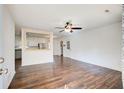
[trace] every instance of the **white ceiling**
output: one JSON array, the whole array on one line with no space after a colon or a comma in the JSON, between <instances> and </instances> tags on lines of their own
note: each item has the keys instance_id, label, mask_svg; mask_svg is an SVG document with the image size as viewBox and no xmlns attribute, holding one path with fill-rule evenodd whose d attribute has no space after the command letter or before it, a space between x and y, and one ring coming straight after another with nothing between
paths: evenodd
<instances>
[{"instance_id":1,"label":"white ceiling","mask_svg":"<svg viewBox=\"0 0 124 93\"><path fill-rule=\"evenodd\" d=\"M73 25L84 27L85 28L81 31L91 29L102 26L118 22L122 22L121 21L122 8L121 5L117 4L113 5L107 4L88 4L90 5L84 4L77 4L73 5L69 4L63 5L57 4L59 5L47 5L49 4L45 5L40 4L36 5L8 5L9 9L13 16L16 23L16 30L20 29L22 27L28 27L40 29L48 31L53 31L55 34L60 35L59 30L54 28L57 26L64 26L65 22L69 21L70 20L72 21ZM107 13L106 14L105 10L108 9L111 11Z\"/></svg>"}]
</instances>

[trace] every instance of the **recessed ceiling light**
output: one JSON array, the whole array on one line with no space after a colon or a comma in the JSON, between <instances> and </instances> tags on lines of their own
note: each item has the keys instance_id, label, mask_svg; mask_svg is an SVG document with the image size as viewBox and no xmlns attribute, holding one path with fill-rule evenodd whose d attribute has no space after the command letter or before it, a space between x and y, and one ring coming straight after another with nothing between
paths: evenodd
<instances>
[{"instance_id":1,"label":"recessed ceiling light","mask_svg":"<svg viewBox=\"0 0 124 93\"><path fill-rule=\"evenodd\" d=\"M106 9L105 12L110 12L110 10Z\"/></svg>"}]
</instances>

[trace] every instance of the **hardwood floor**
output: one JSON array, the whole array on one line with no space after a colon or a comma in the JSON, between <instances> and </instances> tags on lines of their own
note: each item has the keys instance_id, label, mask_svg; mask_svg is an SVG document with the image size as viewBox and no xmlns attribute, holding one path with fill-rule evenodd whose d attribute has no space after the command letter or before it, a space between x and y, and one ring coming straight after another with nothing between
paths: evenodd
<instances>
[{"instance_id":1,"label":"hardwood floor","mask_svg":"<svg viewBox=\"0 0 124 93\"><path fill-rule=\"evenodd\" d=\"M40 89L58 89L68 88L73 89L71 88L78 89L121 89L122 87L122 85L121 72L98 66L82 62L71 59L69 58L56 56L54 57L55 61L56 62L52 63L41 64L35 65L22 67L18 66L18 67L16 70L17 72L14 78L9 87L10 88L14 88L14 89L18 88L35 89L33 88Z\"/></svg>"}]
</instances>

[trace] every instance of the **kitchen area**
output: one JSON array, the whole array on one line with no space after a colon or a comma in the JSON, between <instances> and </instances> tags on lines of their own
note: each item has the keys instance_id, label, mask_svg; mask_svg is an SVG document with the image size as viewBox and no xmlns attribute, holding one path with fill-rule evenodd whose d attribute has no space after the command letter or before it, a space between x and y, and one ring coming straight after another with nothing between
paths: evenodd
<instances>
[{"instance_id":1,"label":"kitchen area","mask_svg":"<svg viewBox=\"0 0 124 93\"><path fill-rule=\"evenodd\" d=\"M15 56L17 67L19 66L23 66L37 64L52 62L53 62L53 33L51 32L43 31L35 29L27 28L22 28L20 32L21 33L16 34L15 37Z\"/></svg>"},{"instance_id":2,"label":"kitchen area","mask_svg":"<svg viewBox=\"0 0 124 93\"><path fill-rule=\"evenodd\" d=\"M16 62L15 60L16 68L18 68L20 66L25 66L29 65L40 64L44 63L53 62L53 33L51 32L34 29L28 28L22 28L21 31L15 34L15 58Z\"/></svg>"}]
</instances>

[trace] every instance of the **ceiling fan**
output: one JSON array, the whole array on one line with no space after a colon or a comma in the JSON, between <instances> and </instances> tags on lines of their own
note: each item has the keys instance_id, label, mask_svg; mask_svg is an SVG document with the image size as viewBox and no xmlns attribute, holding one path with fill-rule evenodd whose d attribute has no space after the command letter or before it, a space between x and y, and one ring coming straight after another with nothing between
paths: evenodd
<instances>
[{"instance_id":1,"label":"ceiling fan","mask_svg":"<svg viewBox=\"0 0 124 93\"><path fill-rule=\"evenodd\" d=\"M70 32L71 33L75 31L76 30L81 30L83 28L79 27L74 27L71 22L66 22L65 26L63 27L55 27L58 29L62 29L62 30L58 32L65 32L63 31L67 32Z\"/></svg>"}]
</instances>

